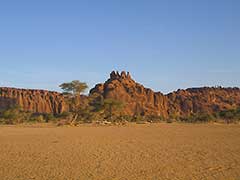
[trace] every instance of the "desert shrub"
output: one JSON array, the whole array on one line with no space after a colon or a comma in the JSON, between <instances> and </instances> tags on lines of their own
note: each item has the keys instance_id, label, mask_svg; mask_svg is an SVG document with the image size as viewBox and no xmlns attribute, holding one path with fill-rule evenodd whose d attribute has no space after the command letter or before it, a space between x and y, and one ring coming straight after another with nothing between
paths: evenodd
<instances>
[{"instance_id":1,"label":"desert shrub","mask_svg":"<svg viewBox=\"0 0 240 180\"><path fill-rule=\"evenodd\" d=\"M240 108L237 108L236 111L236 118L239 122L240 120Z\"/></svg>"},{"instance_id":2,"label":"desert shrub","mask_svg":"<svg viewBox=\"0 0 240 180\"><path fill-rule=\"evenodd\" d=\"M224 111L221 111L219 114L221 118L228 119L234 119L235 117L235 110L228 110Z\"/></svg>"},{"instance_id":3,"label":"desert shrub","mask_svg":"<svg viewBox=\"0 0 240 180\"><path fill-rule=\"evenodd\" d=\"M235 108L237 109L233 109L221 111L217 114L220 119L222 119L227 123L233 123L239 121L240 121L240 108Z\"/></svg>"},{"instance_id":4,"label":"desert shrub","mask_svg":"<svg viewBox=\"0 0 240 180\"><path fill-rule=\"evenodd\" d=\"M135 117L128 115L119 115L121 116L117 116L117 121L120 122L125 122L123 121L132 122L134 121L133 118Z\"/></svg>"},{"instance_id":5,"label":"desert shrub","mask_svg":"<svg viewBox=\"0 0 240 180\"><path fill-rule=\"evenodd\" d=\"M60 114L56 114L54 117L58 119L65 119L72 115L72 113L70 112L64 112Z\"/></svg>"},{"instance_id":6,"label":"desert shrub","mask_svg":"<svg viewBox=\"0 0 240 180\"><path fill-rule=\"evenodd\" d=\"M42 123L51 121L55 121L56 119L54 115L53 114L35 113L27 112L23 111L18 107L13 107L11 108L6 110L0 113L0 119L2 119L0 123L11 124L15 124L27 122L40 122Z\"/></svg>"},{"instance_id":7,"label":"desert shrub","mask_svg":"<svg viewBox=\"0 0 240 180\"><path fill-rule=\"evenodd\" d=\"M204 114L198 114L195 116L195 120L198 122L209 122L213 120L215 118L210 114L202 113Z\"/></svg>"},{"instance_id":8,"label":"desert shrub","mask_svg":"<svg viewBox=\"0 0 240 180\"><path fill-rule=\"evenodd\" d=\"M36 121L39 122L45 122L44 116L42 115L40 115L36 117Z\"/></svg>"},{"instance_id":9,"label":"desert shrub","mask_svg":"<svg viewBox=\"0 0 240 180\"><path fill-rule=\"evenodd\" d=\"M168 123L173 123L173 120L170 118L169 118L165 121Z\"/></svg>"},{"instance_id":10,"label":"desert shrub","mask_svg":"<svg viewBox=\"0 0 240 180\"><path fill-rule=\"evenodd\" d=\"M174 112L169 114L169 118L173 121L179 121L180 119L180 115L178 113Z\"/></svg>"},{"instance_id":11,"label":"desert shrub","mask_svg":"<svg viewBox=\"0 0 240 180\"><path fill-rule=\"evenodd\" d=\"M79 116L78 117L75 121L75 124L84 123L91 123L96 120L95 114L90 112L85 112L83 113Z\"/></svg>"},{"instance_id":12,"label":"desert shrub","mask_svg":"<svg viewBox=\"0 0 240 180\"><path fill-rule=\"evenodd\" d=\"M196 122L204 123L213 121L215 119L213 115L205 113L200 113L196 114L192 114L188 116L178 118L180 119L180 121L191 123L198 123Z\"/></svg>"},{"instance_id":13,"label":"desert shrub","mask_svg":"<svg viewBox=\"0 0 240 180\"><path fill-rule=\"evenodd\" d=\"M100 119L104 121L115 122L122 122L126 121L131 122L133 121L133 117L128 115L114 115L110 118L109 116L101 115L99 119L98 120Z\"/></svg>"},{"instance_id":14,"label":"desert shrub","mask_svg":"<svg viewBox=\"0 0 240 180\"><path fill-rule=\"evenodd\" d=\"M136 122L137 118L136 116L131 116L127 119L131 120L128 122Z\"/></svg>"},{"instance_id":15,"label":"desert shrub","mask_svg":"<svg viewBox=\"0 0 240 180\"><path fill-rule=\"evenodd\" d=\"M20 107L16 106L14 106L10 108L1 112L0 117L1 118L3 123L8 124L22 123L25 119L25 112L22 111Z\"/></svg>"},{"instance_id":16,"label":"desert shrub","mask_svg":"<svg viewBox=\"0 0 240 180\"><path fill-rule=\"evenodd\" d=\"M163 121L166 119L162 116L152 115L146 115L148 116L144 116L144 119L148 122L158 122Z\"/></svg>"},{"instance_id":17,"label":"desert shrub","mask_svg":"<svg viewBox=\"0 0 240 180\"><path fill-rule=\"evenodd\" d=\"M12 119L4 119L3 124L10 125L16 124L15 123L13 119Z\"/></svg>"},{"instance_id":18,"label":"desert shrub","mask_svg":"<svg viewBox=\"0 0 240 180\"><path fill-rule=\"evenodd\" d=\"M234 123L240 121L240 108L238 108L234 109L226 110L214 113L213 114L203 113L192 114L188 116L182 117L180 117L180 120L184 122L194 123L197 122L208 122L215 121L213 122L221 121L225 121L227 123Z\"/></svg>"},{"instance_id":19,"label":"desert shrub","mask_svg":"<svg viewBox=\"0 0 240 180\"><path fill-rule=\"evenodd\" d=\"M57 122L57 124L63 124L68 125L68 124L76 126L74 125L76 125L84 123L92 123L93 121L97 121L99 116L98 115L97 113L94 113L89 110L90 109L85 108L78 111L78 116L71 112L65 112L61 114L54 116L55 119L53 120ZM59 122L60 121L62 122Z\"/></svg>"},{"instance_id":20,"label":"desert shrub","mask_svg":"<svg viewBox=\"0 0 240 180\"><path fill-rule=\"evenodd\" d=\"M193 114L186 116L182 116L180 117L180 121L189 123L193 123L195 121L194 118Z\"/></svg>"},{"instance_id":21,"label":"desert shrub","mask_svg":"<svg viewBox=\"0 0 240 180\"><path fill-rule=\"evenodd\" d=\"M11 108L2 112L1 114L2 118L7 119L14 119L14 120L18 118L20 113L20 110L16 107L12 107L14 108Z\"/></svg>"},{"instance_id":22,"label":"desert shrub","mask_svg":"<svg viewBox=\"0 0 240 180\"><path fill-rule=\"evenodd\" d=\"M133 121L137 123L140 123L145 121L145 120L144 116L139 115L135 115L137 116L134 116Z\"/></svg>"},{"instance_id":23,"label":"desert shrub","mask_svg":"<svg viewBox=\"0 0 240 180\"><path fill-rule=\"evenodd\" d=\"M52 114L45 114L43 115L45 122L55 121L56 119L54 115Z\"/></svg>"},{"instance_id":24,"label":"desert shrub","mask_svg":"<svg viewBox=\"0 0 240 180\"><path fill-rule=\"evenodd\" d=\"M122 115L121 120L122 118L122 121L132 122L133 120L133 116L127 115Z\"/></svg>"},{"instance_id":25,"label":"desert shrub","mask_svg":"<svg viewBox=\"0 0 240 180\"><path fill-rule=\"evenodd\" d=\"M93 121L93 119L89 118L85 118L84 120L83 118L83 123L92 123Z\"/></svg>"},{"instance_id":26,"label":"desert shrub","mask_svg":"<svg viewBox=\"0 0 240 180\"><path fill-rule=\"evenodd\" d=\"M80 114L80 118L84 120L82 121L86 123L92 122L95 117L95 113L91 111L91 108L89 107L84 109L83 109L81 113Z\"/></svg>"},{"instance_id":27,"label":"desert shrub","mask_svg":"<svg viewBox=\"0 0 240 180\"><path fill-rule=\"evenodd\" d=\"M37 113L32 113L29 119L28 118L28 122L37 122L41 123L46 122L44 118L44 115Z\"/></svg>"}]
</instances>

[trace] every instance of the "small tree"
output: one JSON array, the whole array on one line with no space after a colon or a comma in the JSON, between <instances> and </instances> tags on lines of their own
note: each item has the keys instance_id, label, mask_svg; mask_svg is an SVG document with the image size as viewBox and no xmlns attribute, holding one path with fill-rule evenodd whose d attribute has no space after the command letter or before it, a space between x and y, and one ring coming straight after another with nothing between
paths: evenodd
<instances>
[{"instance_id":1,"label":"small tree","mask_svg":"<svg viewBox=\"0 0 240 180\"><path fill-rule=\"evenodd\" d=\"M67 94L69 94L73 96L73 97L80 96L88 87L88 85L84 82L80 82L79 80L75 80L73 81L68 83L64 83L60 85L60 88Z\"/></svg>"},{"instance_id":2,"label":"small tree","mask_svg":"<svg viewBox=\"0 0 240 180\"><path fill-rule=\"evenodd\" d=\"M68 102L70 106L70 109L73 114L73 116L71 122L72 123L73 123L78 119L81 114L83 114L84 109L88 106L84 101L81 101L81 96L84 91L88 88L88 86L85 82L81 82L77 80L75 80L73 81L68 83L64 83L59 86L64 92L66 96Z\"/></svg>"},{"instance_id":3,"label":"small tree","mask_svg":"<svg viewBox=\"0 0 240 180\"><path fill-rule=\"evenodd\" d=\"M123 103L120 101L112 99L105 99L103 103L103 107L105 112L110 119L111 120L112 120L113 114L114 110L115 112L118 111L123 108Z\"/></svg>"}]
</instances>

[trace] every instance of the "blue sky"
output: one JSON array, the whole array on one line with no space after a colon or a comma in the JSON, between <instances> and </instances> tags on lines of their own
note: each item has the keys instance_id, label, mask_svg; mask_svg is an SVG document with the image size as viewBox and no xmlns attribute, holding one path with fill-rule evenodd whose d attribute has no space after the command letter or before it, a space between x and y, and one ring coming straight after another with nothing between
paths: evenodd
<instances>
[{"instance_id":1,"label":"blue sky","mask_svg":"<svg viewBox=\"0 0 240 180\"><path fill-rule=\"evenodd\" d=\"M181 88L218 85L225 86L240 86L240 0L130 0L25 0L0 0L0 86L5 86L57 90L60 83L77 79L88 82L91 88L96 83L105 81L112 69L130 71L134 79L146 86L165 93Z\"/></svg>"}]
</instances>

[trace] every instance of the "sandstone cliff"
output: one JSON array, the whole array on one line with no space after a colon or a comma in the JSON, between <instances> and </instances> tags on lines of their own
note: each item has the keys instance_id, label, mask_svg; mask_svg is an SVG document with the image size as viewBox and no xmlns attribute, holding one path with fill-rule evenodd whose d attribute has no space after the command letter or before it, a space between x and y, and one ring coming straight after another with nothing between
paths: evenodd
<instances>
[{"instance_id":1,"label":"sandstone cliff","mask_svg":"<svg viewBox=\"0 0 240 180\"><path fill-rule=\"evenodd\" d=\"M114 71L110 74L110 78L105 83L97 84L94 88L90 90L90 96L95 95L103 99L109 98L118 100L123 102L125 106L121 114L130 115L155 115L164 117L175 116L186 116L195 113L212 113L224 110L232 109L240 107L240 88L223 88L219 87L215 88L206 87L200 88L194 88L183 90L179 90L165 95L160 92L155 92L134 81L129 73L124 72L120 73ZM21 106L23 110L32 112L43 113L49 113L58 114L67 111L71 108L64 100L64 95L60 93L42 90L14 89L16 88L0 88L0 110L6 109L15 104ZM82 102L88 101L88 97L81 97Z\"/></svg>"},{"instance_id":2,"label":"sandstone cliff","mask_svg":"<svg viewBox=\"0 0 240 180\"><path fill-rule=\"evenodd\" d=\"M138 114L143 115L157 115L165 117L168 117L172 115L180 116L184 116L189 115L193 113L210 113L217 112L223 110L232 109L240 106L240 88L220 88L222 87L214 88L205 87L203 88L193 88L185 90L179 90L175 92L165 95L159 92L153 92L151 89L147 88L140 84L135 82L131 77L129 73L122 72L121 74L113 71L110 76L110 77L105 83L96 85L90 92L90 94L97 94L105 98L111 98L119 100L124 102L125 106L124 113L130 115Z\"/></svg>"},{"instance_id":3,"label":"sandstone cliff","mask_svg":"<svg viewBox=\"0 0 240 180\"><path fill-rule=\"evenodd\" d=\"M61 93L42 90L19 89L13 88L6 88L2 87L4 88L0 88L0 110L3 110L8 108L12 106L13 105L18 105L25 111L40 113L49 113L58 114L68 110L68 108L65 103L63 95Z\"/></svg>"},{"instance_id":4,"label":"sandstone cliff","mask_svg":"<svg viewBox=\"0 0 240 180\"><path fill-rule=\"evenodd\" d=\"M94 88L90 92L90 94L97 94L105 98L109 98L118 100L124 102L125 107L123 113L129 115L156 115L165 117L168 116L167 112L168 104L167 97L160 92L156 93L140 84L135 82L131 77L129 73L123 72L120 74L114 71L110 74L110 78L103 84L99 84Z\"/></svg>"},{"instance_id":5,"label":"sandstone cliff","mask_svg":"<svg viewBox=\"0 0 240 180\"><path fill-rule=\"evenodd\" d=\"M175 92L171 93L167 95L168 99L169 114L173 113L180 116L186 115L190 115L192 113L206 113L210 114L224 110L233 109L240 107L240 89L238 88L229 88L215 87L217 88L209 87L204 87L202 88L192 88L184 90L179 90Z\"/></svg>"}]
</instances>

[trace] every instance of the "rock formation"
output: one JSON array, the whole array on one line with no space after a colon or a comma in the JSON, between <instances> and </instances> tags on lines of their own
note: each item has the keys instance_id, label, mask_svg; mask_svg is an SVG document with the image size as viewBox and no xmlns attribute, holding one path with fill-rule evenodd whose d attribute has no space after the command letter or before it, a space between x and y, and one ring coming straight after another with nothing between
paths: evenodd
<instances>
[{"instance_id":1,"label":"rock formation","mask_svg":"<svg viewBox=\"0 0 240 180\"><path fill-rule=\"evenodd\" d=\"M168 104L167 97L160 92L156 93L140 84L135 82L131 77L130 74L123 71L121 74L113 71L110 75L110 79L109 79L103 84L98 84L90 91L90 95L94 95L93 94L101 96L104 98L109 98L118 100L124 102L124 108L123 113L129 115L156 115L165 117L169 115L167 115L167 106Z\"/></svg>"},{"instance_id":2,"label":"rock formation","mask_svg":"<svg viewBox=\"0 0 240 180\"><path fill-rule=\"evenodd\" d=\"M179 90L175 92L171 93L167 95L168 99L169 114L173 113L179 116L183 116L192 114L193 113L206 113L210 114L224 110L233 109L240 107L240 89L238 88L206 87L202 87L204 88L192 88L184 90Z\"/></svg>"},{"instance_id":3,"label":"rock formation","mask_svg":"<svg viewBox=\"0 0 240 180\"><path fill-rule=\"evenodd\" d=\"M223 88L219 87L213 88L208 87L198 88L194 88L183 90L179 90L165 95L160 92L155 92L134 81L129 73L124 71L120 73L114 71L110 74L110 78L103 84L97 84L94 88L90 90L90 96L95 97L100 97L103 99L109 98L118 100L124 102L124 109L122 110L122 114L129 115L150 115L166 117L172 116L186 116L195 113L212 113L224 110L240 107L240 88ZM69 106L65 103L63 94L55 92L40 90L17 89L13 88L0 88L0 110L6 109L15 104L21 106L23 110L32 112L43 113L49 113L58 114L69 110ZM89 98L84 97L80 98L85 101Z\"/></svg>"},{"instance_id":4,"label":"rock formation","mask_svg":"<svg viewBox=\"0 0 240 180\"><path fill-rule=\"evenodd\" d=\"M193 113L211 113L223 110L232 109L240 106L240 88L223 88L219 87L213 88L206 87L200 88L194 88L183 90L179 90L166 95L164 95L160 92L154 92L150 89L145 87L140 84L135 82L131 77L129 73L122 72L121 74L113 71L110 76L110 78L103 84L99 84L94 87L90 92L90 94L97 94L105 98L110 98L119 100L125 103L125 108L123 112L126 114L131 115L139 114L140 115L157 115L165 117L168 117L172 115L181 116L185 116L189 115Z\"/></svg>"},{"instance_id":5,"label":"rock formation","mask_svg":"<svg viewBox=\"0 0 240 180\"><path fill-rule=\"evenodd\" d=\"M64 97L61 93L42 90L19 89L13 88L7 88L3 87L5 88L0 88L0 110L3 110L8 108L12 106L13 105L18 105L25 111L40 113L49 113L58 114L68 110L68 108L65 103L64 101Z\"/></svg>"}]
</instances>

